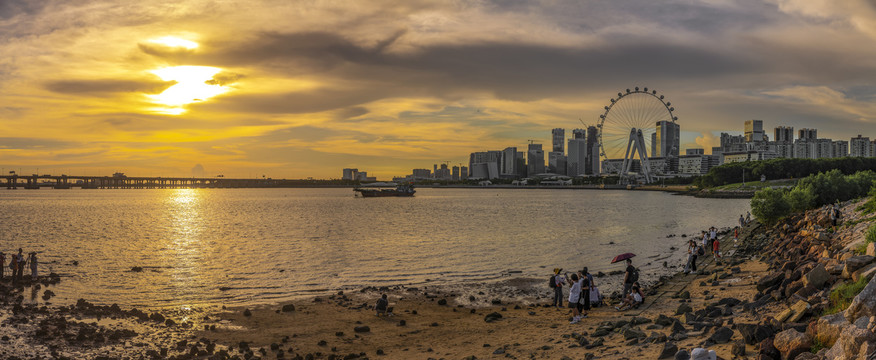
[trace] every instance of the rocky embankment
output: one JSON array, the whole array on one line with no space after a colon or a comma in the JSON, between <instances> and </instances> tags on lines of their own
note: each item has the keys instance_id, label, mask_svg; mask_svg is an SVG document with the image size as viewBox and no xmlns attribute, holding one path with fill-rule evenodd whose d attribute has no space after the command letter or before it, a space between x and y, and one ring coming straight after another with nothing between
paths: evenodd
<instances>
[{"instance_id":1,"label":"rocky embankment","mask_svg":"<svg viewBox=\"0 0 876 360\"><path fill-rule=\"evenodd\" d=\"M871 222L863 221L855 209L858 203L846 203L843 210L848 225L842 226L835 233L830 230L830 219L826 209L817 209L793 216L772 227L759 229L747 246L749 251L760 249L760 260L769 265L769 272L757 282L757 294L749 305L750 311L766 308L778 313L762 316L759 323L735 325L749 345L755 345L760 359L842 359L871 359L876 353L876 281L872 278L876 270L873 243L866 247L866 254L855 254L856 249L864 248L864 232ZM835 314L821 316L833 306L830 298L831 292L847 282L869 281L866 286L852 301L849 307Z\"/></svg>"}]
</instances>

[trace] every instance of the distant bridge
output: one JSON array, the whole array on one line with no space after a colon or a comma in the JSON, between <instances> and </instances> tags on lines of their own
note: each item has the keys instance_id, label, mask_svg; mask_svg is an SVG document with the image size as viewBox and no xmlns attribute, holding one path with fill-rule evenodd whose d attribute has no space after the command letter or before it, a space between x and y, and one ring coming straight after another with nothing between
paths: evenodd
<instances>
[{"instance_id":1,"label":"distant bridge","mask_svg":"<svg viewBox=\"0 0 876 360\"><path fill-rule=\"evenodd\" d=\"M84 189L155 189L178 188L255 188L286 187L308 185L300 181L281 179L238 179L224 178L144 177L91 176L53 175L14 175L0 175L0 187L5 185L7 189L37 189L45 187L59 189L68 189L76 187Z\"/></svg>"}]
</instances>

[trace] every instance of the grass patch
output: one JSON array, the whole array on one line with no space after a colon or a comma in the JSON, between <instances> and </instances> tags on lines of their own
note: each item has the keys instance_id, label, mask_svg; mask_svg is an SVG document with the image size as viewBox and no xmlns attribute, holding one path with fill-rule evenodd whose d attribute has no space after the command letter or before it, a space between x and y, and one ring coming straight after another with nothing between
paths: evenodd
<instances>
[{"instance_id":1,"label":"grass patch","mask_svg":"<svg viewBox=\"0 0 876 360\"><path fill-rule=\"evenodd\" d=\"M824 343L822 340L820 336L816 336L813 340L812 347L811 345L810 352L814 354L821 350L829 347L828 344Z\"/></svg>"},{"instance_id":2,"label":"grass patch","mask_svg":"<svg viewBox=\"0 0 876 360\"><path fill-rule=\"evenodd\" d=\"M752 181L746 181L744 188L741 183L736 183L718 186L711 189L722 191L745 190L749 191L758 190L767 187L786 187L790 188L796 185L798 180L794 179L795 180L777 180L762 182L758 180Z\"/></svg>"},{"instance_id":3,"label":"grass patch","mask_svg":"<svg viewBox=\"0 0 876 360\"><path fill-rule=\"evenodd\" d=\"M864 255L866 252L867 244L865 243L858 246L852 250L854 254L859 255Z\"/></svg>"},{"instance_id":4,"label":"grass patch","mask_svg":"<svg viewBox=\"0 0 876 360\"><path fill-rule=\"evenodd\" d=\"M825 310L823 315L829 315L838 313L848 308L851 303L853 298L862 291L869 281L865 277L861 277L857 282L847 282L842 284L830 293L830 306Z\"/></svg>"}]
</instances>

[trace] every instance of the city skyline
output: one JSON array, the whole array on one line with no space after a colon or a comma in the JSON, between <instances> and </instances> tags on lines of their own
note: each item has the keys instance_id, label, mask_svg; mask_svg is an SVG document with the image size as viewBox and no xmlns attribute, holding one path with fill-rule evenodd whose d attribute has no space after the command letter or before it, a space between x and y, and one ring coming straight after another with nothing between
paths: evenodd
<instances>
[{"instance_id":1,"label":"city skyline","mask_svg":"<svg viewBox=\"0 0 876 360\"><path fill-rule=\"evenodd\" d=\"M680 151L697 146L709 150L720 143L720 132L740 133L738 123L761 118L771 138L773 125L818 129L819 137L848 140L858 134L876 138L874 48L865 45L876 39L876 9L871 1L851 0L840 4L786 0L765 1L681 0L658 3L643 1L619 3L548 2L512 3L373 2L311 2L305 3L182 1L135 3L116 1L7 1L0 6L0 167L39 173L125 173L138 176L224 175L228 177L338 178L342 168L360 168L383 179L437 163L467 163L470 152L511 147L525 153L528 139L540 139L548 168L553 145L550 129L594 125L613 94L635 86L654 87L673 101L680 124Z\"/></svg>"}]
</instances>

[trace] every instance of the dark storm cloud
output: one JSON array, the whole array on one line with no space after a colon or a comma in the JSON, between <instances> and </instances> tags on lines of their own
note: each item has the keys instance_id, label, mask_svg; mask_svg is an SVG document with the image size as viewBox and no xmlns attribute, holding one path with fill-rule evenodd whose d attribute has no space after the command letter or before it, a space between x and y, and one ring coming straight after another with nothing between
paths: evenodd
<instances>
[{"instance_id":1,"label":"dark storm cloud","mask_svg":"<svg viewBox=\"0 0 876 360\"><path fill-rule=\"evenodd\" d=\"M160 93L177 82L174 81L144 80L71 80L51 81L44 84L45 88L53 92L76 95L89 95L124 92L140 92L154 94Z\"/></svg>"}]
</instances>

